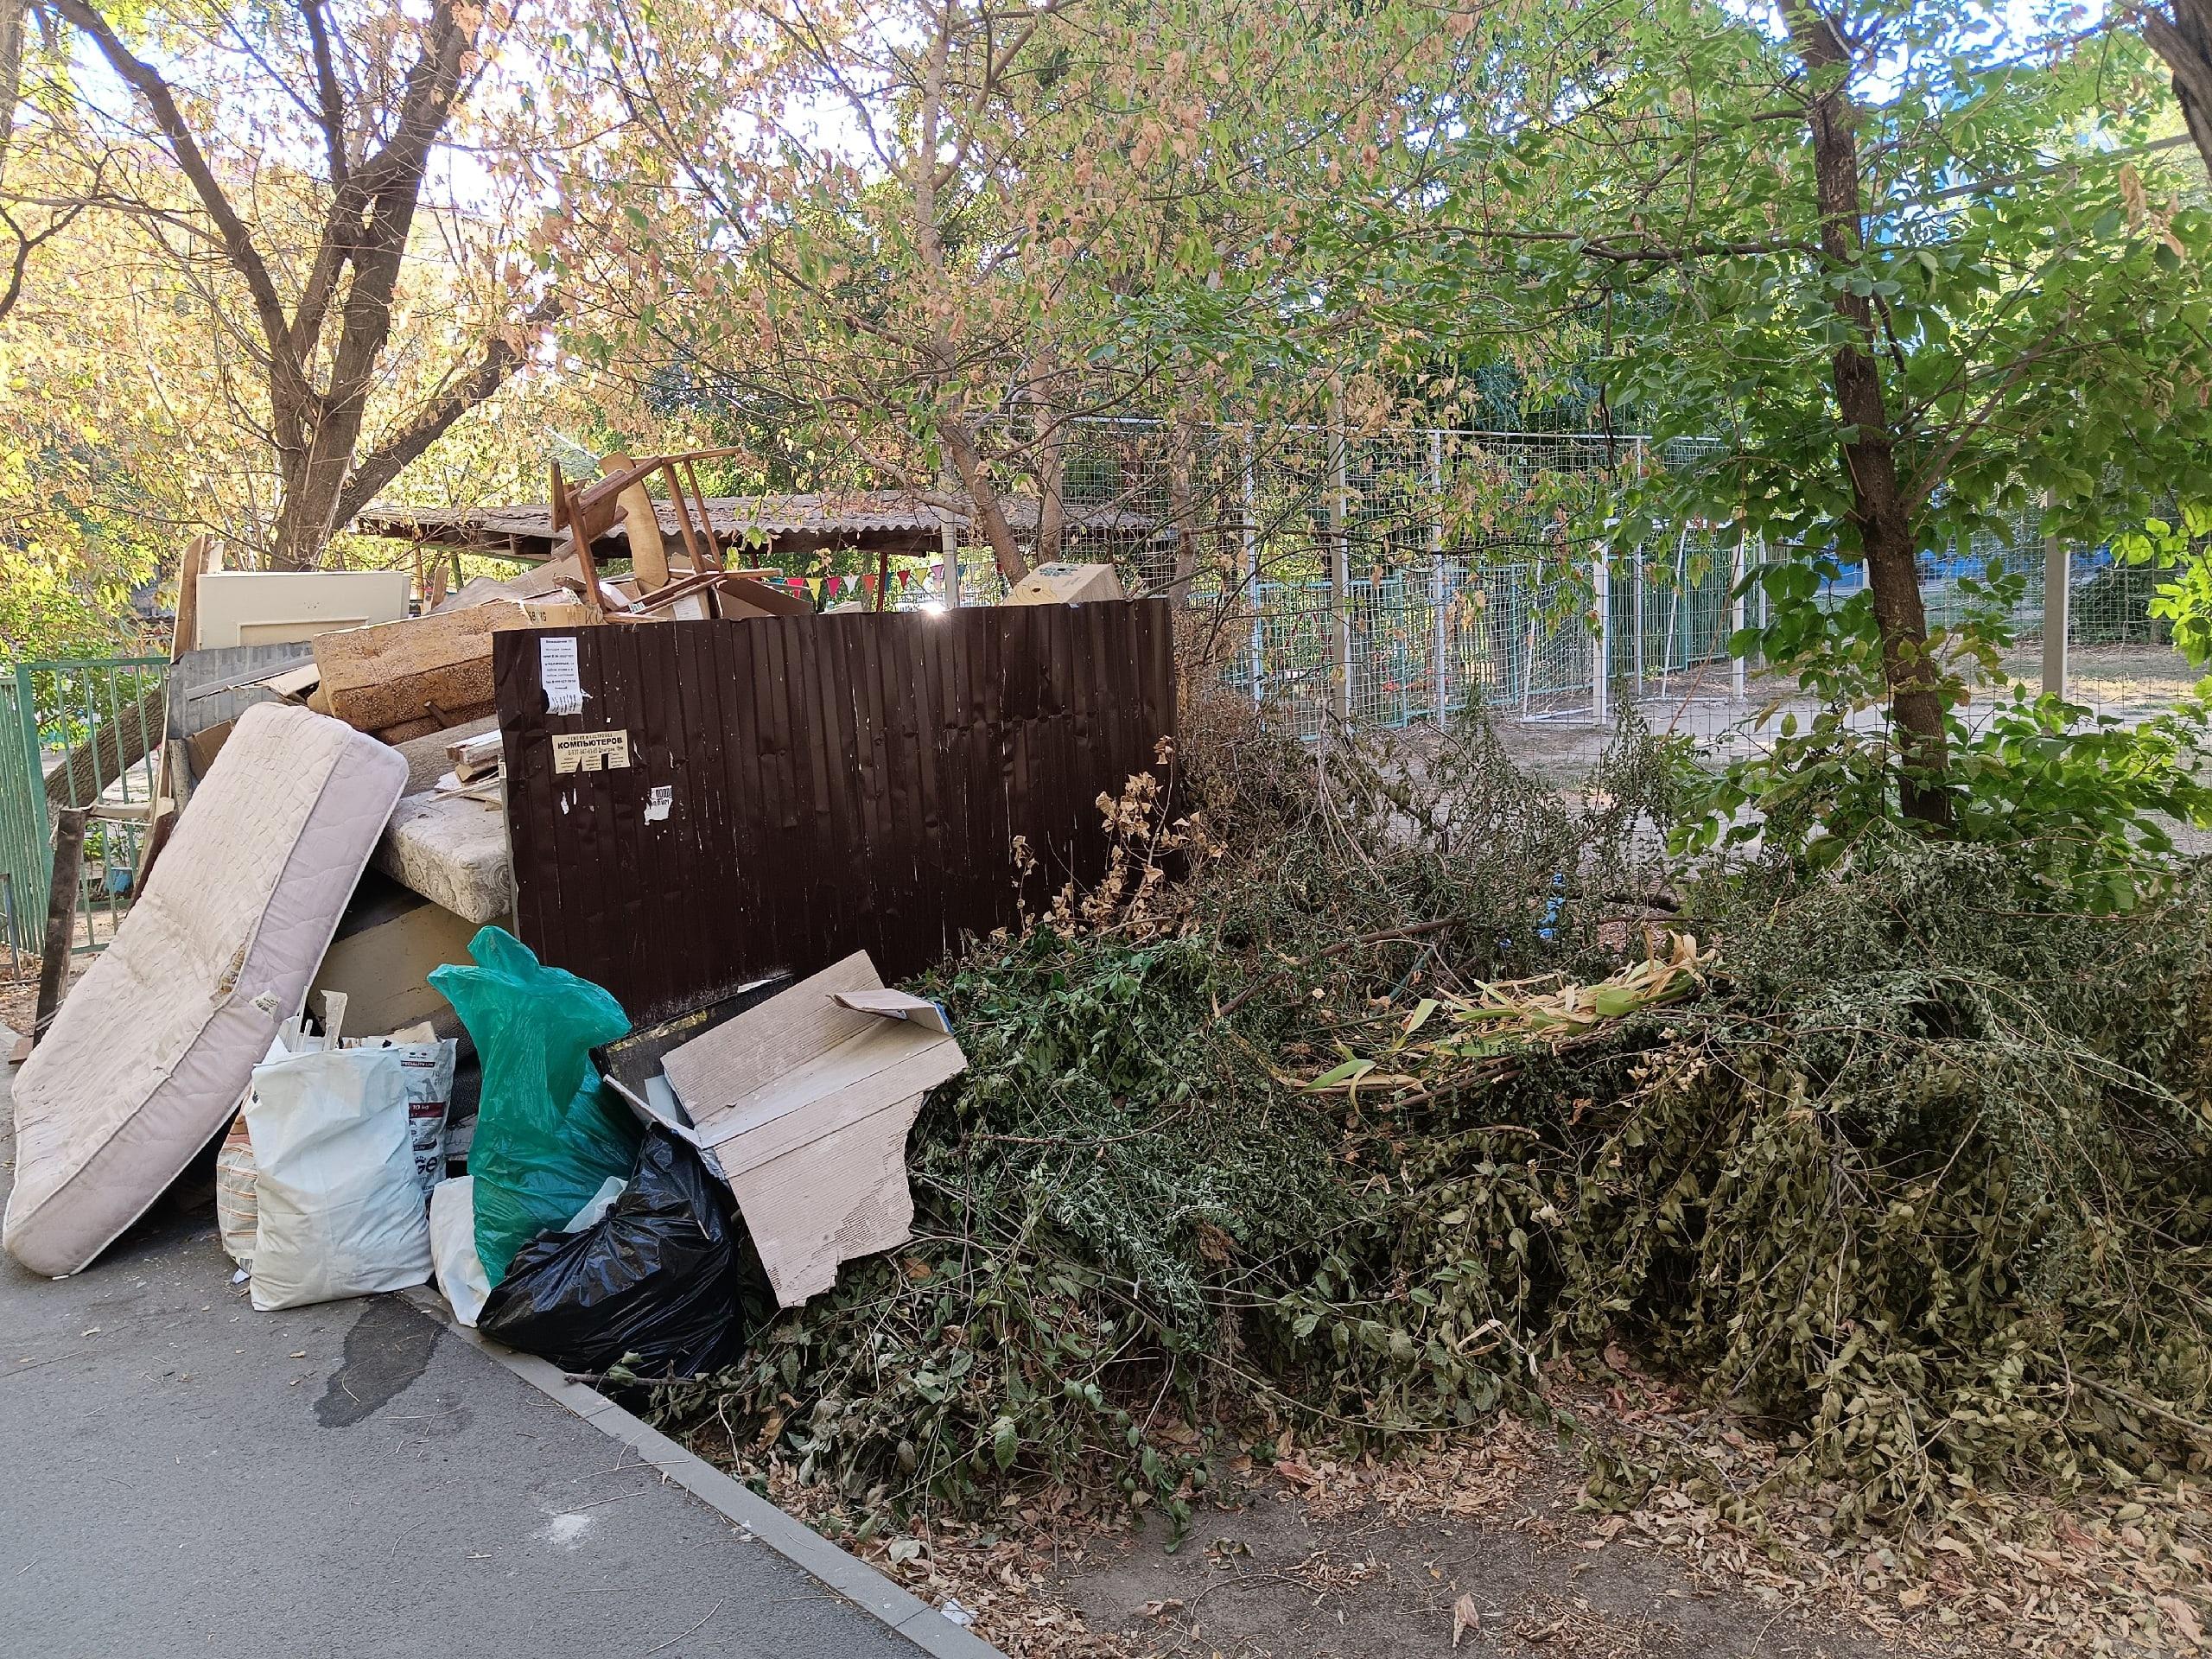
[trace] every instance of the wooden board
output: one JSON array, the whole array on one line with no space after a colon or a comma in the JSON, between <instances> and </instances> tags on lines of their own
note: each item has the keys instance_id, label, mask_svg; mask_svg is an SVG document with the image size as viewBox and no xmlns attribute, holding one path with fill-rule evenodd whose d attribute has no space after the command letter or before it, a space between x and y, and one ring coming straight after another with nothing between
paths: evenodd
<instances>
[{"instance_id":1,"label":"wooden board","mask_svg":"<svg viewBox=\"0 0 2212 1659\"><path fill-rule=\"evenodd\" d=\"M1164 599L1130 603L698 621L574 632L582 713L550 715L540 677L545 634L503 633L493 640L519 935L547 960L607 987L641 1025L779 969L804 976L863 948L893 982L934 963L962 940L1044 910L1063 881L1100 874L1108 849L1095 798L1154 765L1156 741L1175 728L1171 610ZM556 734L626 732L632 764L603 771L556 771ZM1010 847L1020 835L1039 865L1019 888Z\"/></svg>"}]
</instances>

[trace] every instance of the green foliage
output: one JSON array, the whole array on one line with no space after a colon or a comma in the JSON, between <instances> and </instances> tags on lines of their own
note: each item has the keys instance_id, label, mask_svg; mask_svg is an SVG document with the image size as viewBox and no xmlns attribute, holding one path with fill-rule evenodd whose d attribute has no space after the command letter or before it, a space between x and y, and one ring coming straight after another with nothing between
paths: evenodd
<instances>
[{"instance_id":1,"label":"green foliage","mask_svg":"<svg viewBox=\"0 0 2212 1659\"><path fill-rule=\"evenodd\" d=\"M912 1137L917 1241L770 1326L739 1369L658 1394L664 1414L721 1424L884 1522L932 1505L986 1513L1009 1487L1046 1484L1161 1506L1179 1526L1225 1458L1284 1421L1372 1447L1540 1398L1537 1362L1624 1341L1764 1421L1788 1448L1785 1481L1841 1484L1840 1523L1908 1527L1991 1484L2126 1484L2202 1467L2212 1362L2198 1319L2212 1248L2204 1031L2212 938L2206 876L2172 860L2123 916L2072 904L2037 851L1867 836L1817 871L1701 880L1669 925L1719 938L1721 968L1701 999L1605 1020L1571 1039L1497 1044L1452 1087L1311 1094L1293 1077L1384 1046L1441 989L1556 971L1586 982L1618 969L1662 874L1647 861L1679 776L1668 753L1627 732L1580 810L1519 775L1477 721L1427 750L1416 773L1389 748L1333 747L1325 774L1255 734L1195 745L1186 789L1217 811L1224 855L1193 871L1162 926L1066 932L1045 925L978 948L942 978L971 1067L931 1101ZM1625 1502L1629 1471L1599 1459L1593 1496Z\"/></svg>"},{"instance_id":2,"label":"green foliage","mask_svg":"<svg viewBox=\"0 0 2212 1659\"><path fill-rule=\"evenodd\" d=\"M1847 705L1828 705L1801 721L1787 714L1762 752L1731 760L1715 773L1685 768L1686 816L1673 840L1679 851L1753 847L1770 862L1827 868L1869 843L1911 834L2007 848L2065 903L2096 912L2131 909L2145 893L2171 884L2177 827L2212 828L2212 790L2202 779L2212 709L2200 696L2135 724L2014 686L2011 697L1967 719L1948 717L1951 757L1943 785L1952 806L1951 822L1938 831L1901 818L1897 794L1908 768L1885 723Z\"/></svg>"}]
</instances>

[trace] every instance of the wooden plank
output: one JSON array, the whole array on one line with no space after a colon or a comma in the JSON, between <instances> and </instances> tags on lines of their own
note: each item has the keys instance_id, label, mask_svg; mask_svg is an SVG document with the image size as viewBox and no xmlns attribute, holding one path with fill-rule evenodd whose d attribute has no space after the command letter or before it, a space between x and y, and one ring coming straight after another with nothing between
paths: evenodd
<instances>
[{"instance_id":1,"label":"wooden plank","mask_svg":"<svg viewBox=\"0 0 2212 1659\"><path fill-rule=\"evenodd\" d=\"M198 648L197 630L200 575L206 566L213 539L204 534L192 539L181 559L169 657L173 664L186 652Z\"/></svg>"},{"instance_id":2,"label":"wooden plank","mask_svg":"<svg viewBox=\"0 0 2212 1659\"><path fill-rule=\"evenodd\" d=\"M632 569L641 593L649 594L670 584L671 572L657 510L642 479L619 492L615 499L619 519L624 527L631 554ZM631 471L636 464L626 454L613 454L601 460L602 478Z\"/></svg>"}]
</instances>

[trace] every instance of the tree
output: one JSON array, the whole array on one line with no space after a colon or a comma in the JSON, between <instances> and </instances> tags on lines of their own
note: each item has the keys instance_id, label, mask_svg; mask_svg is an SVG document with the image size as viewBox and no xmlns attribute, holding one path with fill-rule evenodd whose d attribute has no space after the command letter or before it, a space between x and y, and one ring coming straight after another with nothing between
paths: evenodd
<instances>
[{"instance_id":1,"label":"tree","mask_svg":"<svg viewBox=\"0 0 2212 1659\"><path fill-rule=\"evenodd\" d=\"M557 300L490 283L476 343L431 376L410 404L376 422L372 407L397 378L395 359L420 342L393 340L395 315L434 162L508 24L468 0L434 0L419 16L374 8L346 13L331 0L302 0L287 12L184 3L147 20L143 54L92 0L51 0L56 13L84 37L131 97L130 111L105 111L89 89L59 80L53 99L70 109L86 148L126 158L127 174L91 169L83 205L134 222L163 257L193 273L259 382L257 418L274 455L278 497L259 542L270 566L302 569L319 562L333 533L525 362L537 333L557 314ZM496 246L446 250L493 259Z\"/></svg>"},{"instance_id":2,"label":"tree","mask_svg":"<svg viewBox=\"0 0 2212 1659\"><path fill-rule=\"evenodd\" d=\"M1052 546L1071 424L1089 416L1152 416L1178 430L1229 410L1249 416L1257 382L1309 407L1326 382L1281 349L1300 330L1333 363L1357 349L1297 274L1305 253L1284 227L1301 200L1362 189L1371 174L1405 170L1401 99L1408 64L1452 49L1427 7L1389 3L1351 14L1224 7L1205 0L1149 6L931 0L874 10L804 0L755 11L624 1L576 17L577 66L558 78L566 146L558 233L543 257L588 303L574 334L603 364L646 379L676 361L729 409L804 435L810 452L850 461L852 474L935 494L949 473L1007 572L1022 568L1000 500L1017 485L1035 493L1041 548ZM1270 319L1230 325L1249 307Z\"/></svg>"},{"instance_id":3,"label":"tree","mask_svg":"<svg viewBox=\"0 0 2212 1659\"><path fill-rule=\"evenodd\" d=\"M1920 597L1916 560L2027 513L2093 543L2142 520L2168 491L2200 491L2212 395L2212 225L2134 151L2164 97L2148 59L2116 49L2048 63L2012 41L1998 12L1910 0L1866 0L1847 10L1786 0L1769 26L1697 0L1670 0L1631 15L1592 49L1528 54L1557 65L1530 121L1458 137L1452 185L1440 211L1385 239L1354 220L1332 234L1379 248L1364 276L1371 291L1419 296L1384 306L1407 325L1454 306L1510 313L1522 329L1618 313L1611 350L1589 368L1615 408L1647 424L1671 459L1614 510L1624 523L1732 524L1770 550L1765 654L1835 704L1885 703L1890 743L1878 777L1904 816L1940 828L1970 785L1949 766L1968 682L1993 665L1992 625L1929 629ZM1824 569L1864 564L1869 593L1839 606L1819 594ZM1858 743L1840 722L1817 734L1823 755Z\"/></svg>"},{"instance_id":4,"label":"tree","mask_svg":"<svg viewBox=\"0 0 2212 1659\"><path fill-rule=\"evenodd\" d=\"M2168 0L2163 4L2149 4L2121 12L2120 16L2137 23L2148 44L2155 50L2171 72L2172 89L2185 118L2187 130L2208 169L2212 169L2212 4L2206 0Z\"/></svg>"}]
</instances>

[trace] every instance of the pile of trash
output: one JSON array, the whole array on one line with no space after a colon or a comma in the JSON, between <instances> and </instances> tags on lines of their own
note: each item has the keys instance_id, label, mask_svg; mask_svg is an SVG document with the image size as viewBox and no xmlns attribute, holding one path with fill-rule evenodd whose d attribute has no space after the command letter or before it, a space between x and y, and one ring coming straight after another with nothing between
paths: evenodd
<instances>
[{"instance_id":1,"label":"pile of trash","mask_svg":"<svg viewBox=\"0 0 2212 1659\"><path fill-rule=\"evenodd\" d=\"M687 540L687 556L655 555L656 575L608 578L579 551L519 578L411 592L404 574L205 572L197 546L185 569L149 850L116 937L40 1027L14 1086L19 1160L4 1221L4 1247L34 1271L60 1277L90 1267L189 1168L213 1169L220 1237L256 1309L272 1310L435 1282L460 1321L580 1374L664 1379L709 1372L733 1359L759 1322L831 1287L842 1263L902 1245L913 1224L906 1139L926 1094L966 1065L943 1006L887 988L865 950L652 1007L642 1029L608 990L539 958L515 935L505 788L514 744L498 715L493 638L521 628L556 642L585 627L783 615L803 604ZM652 465L556 502L556 519L594 534L637 504Z\"/></svg>"}]
</instances>

